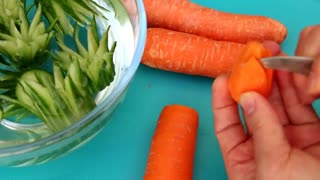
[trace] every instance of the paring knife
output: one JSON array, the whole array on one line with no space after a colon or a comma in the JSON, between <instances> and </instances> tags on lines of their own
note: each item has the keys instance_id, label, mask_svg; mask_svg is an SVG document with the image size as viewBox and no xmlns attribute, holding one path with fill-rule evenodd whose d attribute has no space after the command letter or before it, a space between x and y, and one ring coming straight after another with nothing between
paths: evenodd
<instances>
[{"instance_id":1,"label":"paring knife","mask_svg":"<svg viewBox=\"0 0 320 180\"><path fill-rule=\"evenodd\" d=\"M261 61L263 65L267 68L286 71L308 75L311 69L312 65L314 59L310 57L298 56L274 56L272 57L262 58Z\"/></svg>"}]
</instances>

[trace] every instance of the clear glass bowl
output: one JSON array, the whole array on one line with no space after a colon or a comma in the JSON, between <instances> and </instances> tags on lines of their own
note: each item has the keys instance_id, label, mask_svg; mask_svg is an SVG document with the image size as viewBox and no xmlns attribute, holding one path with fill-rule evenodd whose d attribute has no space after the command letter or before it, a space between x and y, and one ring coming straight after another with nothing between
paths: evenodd
<instances>
[{"instance_id":1,"label":"clear glass bowl","mask_svg":"<svg viewBox=\"0 0 320 180\"><path fill-rule=\"evenodd\" d=\"M69 153L83 145L101 131L106 124L111 118L113 113L125 98L127 89L139 65L145 44L146 32L146 18L145 11L142 0L95 0L100 5L106 6L113 9L115 13L108 17L114 29L113 34L113 38L117 39L118 45L117 59L116 66L116 77L113 83L98 95L96 101L98 104L96 108L76 123L66 129L55 134L48 134L47 128L43 123L25 124L17 123L7 120L2 120L0 127L0 166L11 166L18 167L44 163L54 159L59 158ZM105 27L104 22L100 22L100 27Z\"/></svg>"}]
</instances>

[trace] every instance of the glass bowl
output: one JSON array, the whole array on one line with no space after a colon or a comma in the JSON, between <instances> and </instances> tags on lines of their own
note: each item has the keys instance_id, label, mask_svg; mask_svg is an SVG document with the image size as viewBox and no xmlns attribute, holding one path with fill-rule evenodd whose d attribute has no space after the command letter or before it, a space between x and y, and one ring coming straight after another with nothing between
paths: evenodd
<instances>
[{"instance_id":1,"label":"glass bowl","mask_svg":"<svg viewBox=\"0 0 320 180\"><path fill-rule=\"evenodd\" d=\"M0 166L9 166L16 167L27 166L44 163L54 159L59 158L69 153L83 145L100 132L105 126L108 121L112 119L112 115L125 98L127 89L131 82L140 63L145 43L146 33L146 18L145 11L142 0L94 0L100 5L110 8L114 11L111 15L105 14L110 21L111 27L111 31L114 29L112 36L117 42L118 51L115 52L116 60L116 76L112 84L98 94L96 99L97 107L81 119L65 129L56 133L48 133L47 127L42 123L19 123L4 119L1 121L0 130ZM103 21L97 23L101 28L106 27Z\"/></svg>"}]
</instances>

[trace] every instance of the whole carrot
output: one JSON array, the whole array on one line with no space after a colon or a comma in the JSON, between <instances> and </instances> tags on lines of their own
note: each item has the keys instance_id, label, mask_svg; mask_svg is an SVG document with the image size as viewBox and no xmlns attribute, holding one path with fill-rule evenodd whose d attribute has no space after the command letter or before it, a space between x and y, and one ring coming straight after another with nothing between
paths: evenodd
<instances>
[{"instance_id":1,"label":"whole carrot","mask_svg":"<svg viewBox=\"0 0 320 180\"><path fill-rule=\"evenodd\" d=\"M196 147L196 143L198 124L198 115L197 111L188 106L175 104L165 106L160 114L156 128L153 136L145 172L144 176L144 180L191 180L193 173L194 156Z\"/></svg>"},{"instance_id":2,"label":"whole carrot","mask_svg":"<svg viewBox=\"0 0 320 180\"><path fill-rule=\"evenodd\" d=\"M283 24L276 20L265 16L253 15L238 14L220 11L193 3L188 0L144 0L145 7L147 16L147 20L149 27L160 27L174 30L199 35L217 40L221 40L245 43L252 40L260 41L267 40L272 40L280 43L285 40L287 33L287 29Z\"/></svg>"},{"instance_id":3,"label":"whole carrot","mask_svg":"<svg viewBox=\"0 0 320 180\"><path fill-rule=\"evenodd\" d=\"M217 41L207 38L191 34L169 30L161 28L148 28L147 33L147 37L144 52L141 63L150 67L184 74L204 76L214 78L219 75L229 72L245 46L244 44L240 43L221 41Z\"/></svg>"}]
</instances>

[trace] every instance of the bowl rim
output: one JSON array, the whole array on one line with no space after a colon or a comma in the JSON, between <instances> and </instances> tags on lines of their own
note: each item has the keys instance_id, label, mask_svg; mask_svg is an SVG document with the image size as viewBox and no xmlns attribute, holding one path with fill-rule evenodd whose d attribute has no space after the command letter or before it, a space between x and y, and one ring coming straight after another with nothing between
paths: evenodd
<instances>
[{"instance_id":1,"label":"bowl rim","mask_svg":"<svg viewBox=\"0 0 320 180\"><path fill-rule=\"evenodd\" d=\"M84 117L69 127L57 133L50 135L47 137L31 142L3 148L0 148L0 158L8 157L18 155L22 153L26 153L42 147L45 147L56 143L58 139L62 140L66 139L64 137L68 138L70 136L70 132L76 132L76 130L82 127L88 123L94 117L107 106L108 106L114 101L122 94L130 83L134 76L140 64L144 49L146 39L147 21L145 9L144 5L143 0L135 0L137 8L139 28L138 29L138 33L135 50L132 58L133 60L128 71L125 72L125 76L121 79L116 89L110 93L111 94L89 113Z\"/></svg>"}]
</instances>

